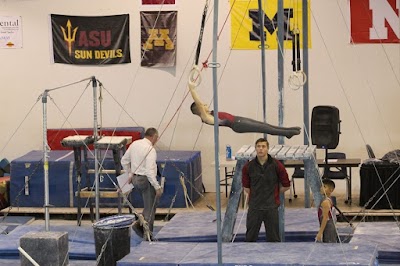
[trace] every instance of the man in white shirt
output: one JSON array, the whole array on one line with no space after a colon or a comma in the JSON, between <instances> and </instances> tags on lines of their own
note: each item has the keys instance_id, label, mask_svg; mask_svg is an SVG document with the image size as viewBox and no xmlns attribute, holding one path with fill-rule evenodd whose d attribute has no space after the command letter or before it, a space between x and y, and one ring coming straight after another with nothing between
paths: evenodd
<instances>
[{"instance_id":1,"label":"man in white shirt","mask_svg":"<svg viewBox=\"0 0 400 266\"><path fill-rule=\"evenodd\" d=\"M156 209L157 208L158 200L162 194L162 189L156 178L157 174L157 166L156 162L157 156L154 146L158 139L158 131L154 128L147 128L144 138L133 142L129 147L121 160L122 168L128 173L130 181L142 194L144 204L143 213L144 220L148 223L148 227L151 238L145 237L145 240L151 240ZM143 237L143 225L138 221L136 221L132 228L139 236Z\"/></svg>"}]
</instances>

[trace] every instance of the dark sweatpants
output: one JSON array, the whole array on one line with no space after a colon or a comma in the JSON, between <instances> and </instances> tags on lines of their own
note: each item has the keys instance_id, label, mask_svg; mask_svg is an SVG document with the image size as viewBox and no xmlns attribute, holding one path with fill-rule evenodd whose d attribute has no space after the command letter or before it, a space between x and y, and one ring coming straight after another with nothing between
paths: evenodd
<instances>
[{"instance_id":1,"label":"dark sweatpants","mask_svg":"<svg viewBox=\"0 0 400 266\"><path fill-rule=\"evenodd\" d=\"M142 213L144 218L148 223L149 229L151 233L153 232L153 228L155 217L156 210L158 203L158 199L156 199L156 193L154 188L150 183L148 180L147 176L137 175L136 174L133 178L132 182L136 190L137 188L142 195L142 196L144 204L143 211Z\"/></svg>"},{"instance_id":2,"label":"dark sweatpants","mask_svg":"<svg viewBox=\"0 0 400 266\"><path fill-rule=\"evenodd\" d=\"M245 242L255 242L257 241L262 222L264 222L265 229L267 242L280 242L279 227L279 220L278 207L265 210L259 210L249 209L248 211L246 223L247 230L246 233L246 237Z\"/></svg>"}]
</instances>

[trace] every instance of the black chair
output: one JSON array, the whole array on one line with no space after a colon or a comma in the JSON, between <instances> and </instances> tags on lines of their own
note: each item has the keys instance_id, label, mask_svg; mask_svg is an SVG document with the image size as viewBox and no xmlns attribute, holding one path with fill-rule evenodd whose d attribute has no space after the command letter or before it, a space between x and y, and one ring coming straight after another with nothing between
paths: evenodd
<instances>
[{"instance_id":1,"label":"black chair","mask_svg":"<svg viewBox=\"0 0 400 266\"><path fill-rule=\"evenodd\" d=\"M334 180L345 180L346 182L346 198L345 203L349 203L349 192L351 188L350 185L350 178L347 173L347 167L333 167L325 166L324 169L323 178L328 178ZM341 152L330 152L332 153L327 153L328 164L329 163L329 159L346 159L346 154Z\"/></svg>"},{"instance_id":2,"label":"black chair","mask_svg":"<svg viewBox=\"0 0 400 266\"><path fill-rule=\"evenodd\" d=\"M368 155L370 159L375 158L376 158L374 153L370 145L368 144L366 144L366 147Z\"/></svg>"},{"instance_id":3,"label":"black chair","mask_svg":"<svg viewBox=\"0 0 400 266\"><path fill-rule=\"evenodd\" d=\"M231 186L231 182L227 182L231 179L233 179L235 172L235 167L234 167L230 170L228 170L228 167L225 167L224 170L224 176L222 180L220 180L220 186L225 186L225 193L227 198L228 196L228 186Z\"/></svg>"}]
</instances>

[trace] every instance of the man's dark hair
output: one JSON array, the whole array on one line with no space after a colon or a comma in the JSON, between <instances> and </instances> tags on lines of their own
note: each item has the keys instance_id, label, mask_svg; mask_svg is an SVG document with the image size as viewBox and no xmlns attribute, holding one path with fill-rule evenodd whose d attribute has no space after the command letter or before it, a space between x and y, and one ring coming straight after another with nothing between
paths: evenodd
<instances>
[{"instance_id":1,"label":"man's dark hair","mask_svg":"<svg viewBox=\"0 0 400 266\"><path fill-rule=\"evenodd\" d=\"M195 102L193 102L190 107L192 113L195 114L195 110L194 112L195 108L197 108L197 106Z\"/></svg>"},{"instance_id":2,"label":"man's dark hair","mask_svg":"<svg viewBox=\"0 0 400 266\"><path fill-rule=\"evenodd\" d=\"M331 189L335 189L335 185L334 181L328 178L323 178L322 181L323 185L325 185L331 188Z\"/></svg>"},{"instance_id":3,"label":"man's dark hair","mask_svg":"<svg viewBox=\"0 0 400 266\"><path fill-rule=\"evenodd\" d=\"M257 141L255 142L255 146L257 146L258 143L262 142L266 142L267 143L267 147L269 147L269 143L267 139L263 138L261 138L257 139Z\"/></svg>"},{"instance_id":4,"label":"man's dark hair","mask_svg":"<svg viewBox=\"0 0 400 266\"><path fill-rule=\"evenodd\" d=\"M145 137L152 137L157 134L158 134L158 133L157 129L156 129L152 127L150 128L148 128L145 132Z\"/></svg>"}]
</instances>

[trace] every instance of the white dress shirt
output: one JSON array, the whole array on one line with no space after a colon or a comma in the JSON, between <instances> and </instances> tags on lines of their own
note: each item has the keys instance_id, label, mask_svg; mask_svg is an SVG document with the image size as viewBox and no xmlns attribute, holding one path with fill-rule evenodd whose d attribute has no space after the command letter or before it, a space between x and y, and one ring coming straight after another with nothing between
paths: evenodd
<instances>
[{"instance_id":1,"label":"white dress shirt","mask_svg":"<svg viewBox=\"0 0 400 266\"><path fill-rule=\"evenodd\" d=\"M156 178L157 172L157 166L156 162L157 156L156 151L153 146L150 140L144 138L139 140L134 141L129 147L124 155L121 160L121 164L124 170L128 173L139 175L147 176L150 183L156 190L161 188Z\"/></svg>"}]
</instances>

